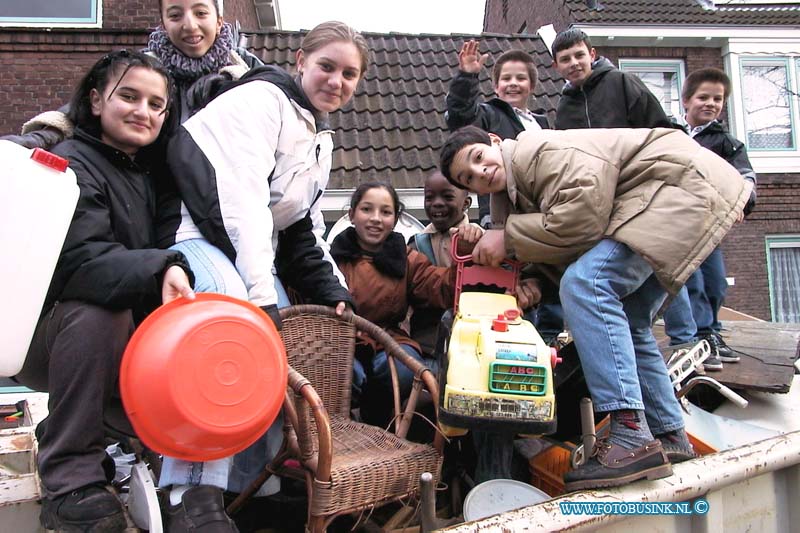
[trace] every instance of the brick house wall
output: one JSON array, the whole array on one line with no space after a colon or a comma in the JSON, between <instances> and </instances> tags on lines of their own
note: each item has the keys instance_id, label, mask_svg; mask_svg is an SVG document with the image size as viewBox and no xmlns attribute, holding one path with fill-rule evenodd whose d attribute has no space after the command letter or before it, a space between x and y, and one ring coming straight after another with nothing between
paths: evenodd
<instances>
[{"instance_id":1,"label":"brick house wall","mask_svg":"<svg viewBox=\"0 0 800 533\"><path fill-rule=\"evenodd\" d=\"M557 32L567 28L569 13L563 3L555 1L544 2L540 1L534 3L525 1L505 0L486 0L484 20L484 32L517 33L523 25L527 28L526 33L535 34L538 28L544 25L553 24Z\"/></svg>"},{"instance_id":2,"label":"brick house wall","mask_svg":"<svg viewBox=\"0 0 800 533\"><path fill-rule=\"evenodd\" d=\"M103 54L122 48L139 49L146 45L148 35L160 22L158 0L103 0L102 29L3 28L0 32L0 93L0 134L18 133L24 122L42 111L56 109L68 101L74 87L81 76ZM226 21L234 23L238 19L243 29L257 28L253 0L225 0L224 5Z\"/></svg>"},{"instance_id":3,"label":"brick house wall","mask_svg":"<svg viewBox=\"0 0 800 533\"><path fill-rule=\"evenodd\" d=\"M758 200L756 208L744 222L735 226L726 237L722 245L728 276L734 278L734 285L729 287L726 301L726 305L742 312L767 320L771 319L767 268L766 237L800 233L800 177L796 174L761 174L758 180Z\"/></svg>"},{"instance_id":4,"label":"brick house wall","mask_svg":"<svg viewBox=\"0 0 800 533\"><path fill-rule=\"evenodd\" d=\"M257 30L259 27L253 0L224 0L223 5L224 19L235 26L237 20L242 30Z\"/></svg>"},{"instance_id":5,"label":"brick house wall","mask_svg":"<svg viewBox=\"0 0 800 533\"><path fill-rule=\"evenodd\" d=\"M103 0L103 8L102 19L103 30L118 30L127 31L133 29L152 28L159 23L159 19L158 0Z\"/></svg>"}]
</instances>

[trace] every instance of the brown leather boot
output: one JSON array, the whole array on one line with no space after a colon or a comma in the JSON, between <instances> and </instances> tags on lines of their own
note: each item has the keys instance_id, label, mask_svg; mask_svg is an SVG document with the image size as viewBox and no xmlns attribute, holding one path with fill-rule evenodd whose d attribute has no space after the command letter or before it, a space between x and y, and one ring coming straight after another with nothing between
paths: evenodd
<instances>
[{"instance_id":1,"label":"brown leather boot","mask_svg":"<svg viewBox=\"0 0 800 533\"><path fill-rule=\"evenodd\" d=\"M599 439L595 447L592 457L583 465L572 471L568 472L564 475L565 488L568 492L577 490L619 486L642 479L654 480L672 475L672 468L659 440L654 440L638 448L630 449L612 443L605 439Z\"/></svg>"}]
</instances>

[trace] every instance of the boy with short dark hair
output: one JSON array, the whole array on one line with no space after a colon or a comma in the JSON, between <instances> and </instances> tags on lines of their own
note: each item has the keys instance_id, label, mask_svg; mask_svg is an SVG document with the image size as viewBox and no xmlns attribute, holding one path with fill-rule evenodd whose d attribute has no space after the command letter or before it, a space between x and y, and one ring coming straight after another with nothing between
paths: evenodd
<instances>
[{"instance_id":1,"label":"boy with short dark hair","mask_svg":"<svg viewBox=\"0 0 800 533\"><path fill-rule=\"evenodd\" d=\"M729 133L719 119L731 90L731 81L724 72L715 68L704 68L692 72L685 80L682 95L682 101L685 111L684 120L690 136L702 146L717 154L733 166L743 178L751 182L753 186L750 198L744 209L745 215L749 214L755 204L756 196L756 175L752 168L744 144ZM711 356L703 363L706 370L722 370L724 362L733 363L741 360L723 340L720 334L721 327L717 314L724 301L727 288L726 272L721 248L716 248L687 281L688 299L674 301L663 314L668 335L682 324L695 323L697 337L708 341L712 349Z\"/></svg>"},{"instance_id":2,"label":"boy with short dark hair","mask_svg":"<svg viewBox=\"0 0 800 533\"><path fill-rule=\"evenodd\" d=\"M681 410L650 326L668 291L674 294L741 216L751 189L724 160L693 142L683 132L673 129L626 129L523 132L516 140L504 140L468 126L452 134L441 150L440 170L454 185L505 199L510 210L503 230L487 230L472 252L475 262L496 265L509 254L522 261L556 265L564 270L560 291L566 321L569 323L596 411L611 413L609 438L600 440L588 462L565 476L567 490L617 486L640 479L656 479L672 473L666 452L691 456L693 452L686 434Z\"/></svg>"},{"instance_id":3,"label":"boy with short dark hair","mask_svg":"<svg viewBox=\"0 0 800 533\"><path fill-rule=\"evenodd\" d=\"M424 209L430 223L422 232L412 237L409 241L410 246L425 254L432 264L439 266L450 266L452 262L450 251L451 237L450 228L470 224L467 212L472 203L472 199L467 191L454 186L437 170L426 177L424 185Z\"/></svg>"},{"instance_id":4,"label":"boy with short dark hair","mask_svg":"<svg viewBox=\"0 0 800 533\"><path fill-rule=\"evenodd\" d=\"M559 33L552 44L552 50L555 67L567 81L558 104L556 119L556 129L586 128L638 128L675 127L664 111L659 101L637 76L619 71L606 58L598 57L587 35L581 29L573 28ZM697 333L695 324L690 320L672 321L669 333L672 345L694 342ZM688 307L689 301L687 290L678 291L673 301L676 308L681 306Z\"/></svg>"},{"instance_id":5,"label":"boy with short dark hair","mask_svg":"<svg viewBox=\"0 0 800 533\"><path fill-rule=\"evenodd\" d=\"M440 172L436 171L426 178L424 186L424 210L430 222L421 233L411 237L408 242L409 246L424 254L433 265L446 267L452 265L451 248L452 235L449 229L471 224L466 213L473 202L467 191L453 186ZM437 328L444 309L436 308L415 308L410 321L411 337L419 343L426 357L432 357L435 347ZM478 228L478 224L472 224Z\"/></svg>"},{"instance_id":6,"label":"boy with short dark hair","mask_svg":"<svg viewBox=\"0 0 800 533\"><path fill-rule=\"evenodd\" d=\"M447 108L446 119L449 129L454 130L467 125L474 125L505 138L511 138L528 129L550 128L544 115L532 113L528 108L528 101L536 86L538 79L537 69L533 57L525 51L516 49L507 51L498 58L492 70L492 81L497 97L480 103L479 75L489 55L478 52L479 43L473 39L464 43L459 54L459 70L451 82L446 101Z\"/></svg>"},{"instance_id":7,"label":"boy with short dark hair","mask_svg":"<svg viewBox=\"0 0 800 533\"><path fill-rule=\"evenodd\" d=\"M620 128L629 127L640 128L673 127L658 100L637 76L619 71L606 57L598 56L587 35L581 29L573 28L557 34L552 46L554 66L566 81L557 107L555 129L592 128Z\"/></svg>"}]
</instances>

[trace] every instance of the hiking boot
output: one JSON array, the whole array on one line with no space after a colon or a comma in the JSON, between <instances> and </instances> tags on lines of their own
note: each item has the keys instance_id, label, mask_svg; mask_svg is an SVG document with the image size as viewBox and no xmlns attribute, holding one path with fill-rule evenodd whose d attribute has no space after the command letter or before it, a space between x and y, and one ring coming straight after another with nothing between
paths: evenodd
<instances>
[{"instance_id":1,"label":"hiking boot","mask_svg":"<svg viewBox=\"0 0 800 533\"><path fill-rule=\"evenodd\" d=\"M565 487L567 492L578 490L620 486L642 479L654 480L672 475L672 468L659 440L654 440L641 447L629 449L613 443L605 439L600 439L597 443L592 457L583 465L572 471L568 472L564 475Z\"/></svg>"},{"instance_id":2,"label":"hiking boot","mask_svg":"<svg viewBox=\"0 0 800 533\"><path fill-rule=\"evenodd\" d=\"M676 435L668 433L663 434L655 436L661 443L664 451L671 464L676 464L699 457L691 446L688 448L682 443L680 438Z\"/></svg>"},{"instance_id":3,"label":"hiking boot","mask_svg":"<svg viewBox=\"0 0 800 533\"><path fill-rule=\"evenodd\" d=\"M123 505L111 488L100 484L93 484L75 490L69 493L51 499L47 498L43 499L40 520L45 529L63 533L118 533L126 531L137 531L124 510Z\"/></svg>"},{"instance_id":4,"label":"hiking boot","mask_svg":"<svg viewBox=\"0 0 800 533\"><path fill-rule=\"evenodd\" d=\"M712 333L702 337L707 340L713 352L716 352L721 362L735 363L740 361L740 357L734 353L732 349L727 345L718 333Z\"/></svg>"},{"instance_id":5,"label":"hiking boot","mask_svg":"<svg viewBox=\"0 0 800 533\"><path fill-rule=\"evenodd\" d=\"M723 368L723 364L720 358L712 348L710 355L702 362L703 368L707 371L721 371Z\"/></svg>"},{"instance_id":6,"label":"hiking boot","mask_svg":"<svg viewBox=\"0 0 800 533\"><path fill-rule=\"evenodd\" d=\"M238 533L238 529L232 519L229 518L225 511L222 489L212 486L197 486L189 489L182 496L181 504L168 506L165 513L166 529L167 533Z\"/></svg>"}]
</instances>

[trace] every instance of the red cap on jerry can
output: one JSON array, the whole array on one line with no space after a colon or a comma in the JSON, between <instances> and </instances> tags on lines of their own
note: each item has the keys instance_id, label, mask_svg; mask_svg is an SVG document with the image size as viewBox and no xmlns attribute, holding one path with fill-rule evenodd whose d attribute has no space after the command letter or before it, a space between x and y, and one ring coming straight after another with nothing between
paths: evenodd
<instances>
[{"instance_id":1,"label":"red cap on jerry can","mask_svg":"<svg viewBox=\"0 0 800 533\"><path fill-rule=\"evenodd\" d=\"M51 168L60 172L64 172L67 168L69 163L67 159L61 157L40 148L35 148L30 158L43 165Z\"/></svg>"}]
</instances>

